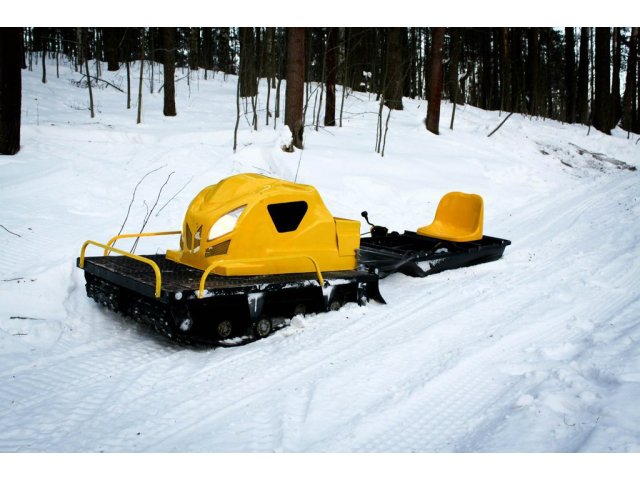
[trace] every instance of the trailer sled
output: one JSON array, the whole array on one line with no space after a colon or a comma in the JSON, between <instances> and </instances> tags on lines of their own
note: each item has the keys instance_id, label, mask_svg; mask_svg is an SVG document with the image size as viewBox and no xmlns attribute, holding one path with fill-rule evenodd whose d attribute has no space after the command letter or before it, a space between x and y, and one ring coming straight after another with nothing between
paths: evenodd
<instances>
[{"instance_id":1,"label":"trailer sled","mask_svg":"<svg viewBox=\"0 0 640 480\"><path fill-rule=\"evenodd\" d=\"M417 229L417 231L391 232L385 227L373 225L369 222L367 212L361 212L370 227L371 236L362 239L358 254L358 263L382 278L392 273L399 272L409 276L422 277L451 269L470 266L499 259L507 246L511 244L509 240L483 235L483 219L484 207L482 198L478 195L459 192L450 192L443 197L439 203L434 220L431 224Z\"/></svg>"}]
</instances>

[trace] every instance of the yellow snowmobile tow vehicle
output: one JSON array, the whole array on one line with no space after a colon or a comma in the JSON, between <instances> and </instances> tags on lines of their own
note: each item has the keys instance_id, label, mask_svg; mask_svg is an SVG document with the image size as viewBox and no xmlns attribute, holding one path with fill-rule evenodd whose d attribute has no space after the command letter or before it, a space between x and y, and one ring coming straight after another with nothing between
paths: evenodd
<instances>
[{"instance_id":1,"label":"yellow snowmobile tow vehicle","mask_svg":"<svg viewBox=\"0 0 640 480\"><path fill-rule=\"evenodd\" d=\"M187 210L181 231L117 235L104 244L89 240L83 246L76 264L85 270L88 296L111 309L153 325L166 336L185 342L220 341L240 337L265 337L288 318L300 313L336 310L347 302L366 303L370 298L384 303L378 288L378 275L357 268L356 252L360 243L360 222L332 216L314 187L254 174L238 174L204 189L193 199ZM168 250L166 255L136 255L114 247L119 239L161 235L180 235L179 250ZM89 245L103 249L103 256L86 257L85 253Z\"/></svg>"},{"instance_id":2,"label":"yellow snowmobile tow vehicle","mask_svg":"<svg viewBox=\"0 0 640 480\"><path fill-rule=\"evenodd\" d=\"M396 272L421 277L446 270L497 260L511 241L483 235L483 202L480 195L452 192L442 197L432 224L401 234L369 223L367 212L361 214L371 226L370 237L361 239L359 221L332 217L315 188L255 174L238 174L204 189L190 202L180 231L117 235L104 244L89 240L84 243L77 264L85 273L87 295L108 308L153 326L162 334L181 343L234 345L266 336L298 314L336 310L349 301L364 305L371 299L385 304L379 290L379 279ZM179 237L179 249L166 251L166 255L137 255L115 247L117 240L163 235ZM88 246L102 248L102 256L86 257Z\"/></svg>"}]
</instances>

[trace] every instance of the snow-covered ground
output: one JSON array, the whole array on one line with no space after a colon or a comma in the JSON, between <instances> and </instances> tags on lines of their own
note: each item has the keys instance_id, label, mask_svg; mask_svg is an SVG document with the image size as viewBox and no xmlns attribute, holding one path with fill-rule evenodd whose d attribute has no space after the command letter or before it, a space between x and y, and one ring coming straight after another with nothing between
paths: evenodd
<instances>
[{"instance_id":1,"label":"snow-covered ground","mask_svg":"<svg viewBox=\"0 0 640 480\"><path fill-rule=\"evenodd\" d=\"M283 129L265 125L266 85L261 83L258 132L241 118L238 153L232 153L236 78L177 71L177 118L163 118L157 65L154 95L145 79L142 124L136 125L136 103L127 111L125 94L101 82L94 90L96 118L89 118L87 89L74 84L82 77L65 63L57 79L53 62L42 85L39 67L23 72L22 149L16 157L0 157L0 385L0 452L640 452L640 190L639 174L580 151L597 152L635 167L640 166L638 136L616 130L611 138L582 126L514 115L491 138L486 137L505 116L466 106L457 108L454 130L448 128L452 105L443 103L440 137L424 130L425 101L404 99L405 110L391 114L384 158L375 153L377 106L374 95L354 94L346 97L342 128L311 127L314 98L309 103L304 151L282 152ZM234 348L191 348L173 345L144 328L103 309L85 296L83 273L74 264L84 239L105 241L121 229L136 183L140 182L124 231L137 232L157 200L145 231L177 230L190 199L202 188L239 171L264 173L317 186L333 215L357 219L364 209L375 223L409 231L431 222L440 197L453 189L481 194L485 202L485 233L513 241L499 261L419 279L396 274L381 281L380 289L388 304L349 305L336 312L294 318L290 326L261 341ZM136 251L150 254L176 246L164 239L143 241ZM124 69L113 74L103 69L104 79L125 89Z\"/></svg>"}]
</instances>

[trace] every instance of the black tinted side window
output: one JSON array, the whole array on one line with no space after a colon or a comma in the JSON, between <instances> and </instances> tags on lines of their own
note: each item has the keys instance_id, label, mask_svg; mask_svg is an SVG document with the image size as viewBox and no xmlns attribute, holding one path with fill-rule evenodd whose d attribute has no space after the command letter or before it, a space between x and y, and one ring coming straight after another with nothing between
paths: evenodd
<instances>
[{"instance_id":1,"label":"black tinted side window","mask_svg":"<svg viewBox=\"0 0 640 480\"><path fill-rule=\"evenodd\" d=\"M278 232L282 233L294 231L298 228L307 211L308 207L307 203L303 201L297 201L295 202L290 202L268 205L267 208L273 222Z\"/></svg>"}]
</instances>

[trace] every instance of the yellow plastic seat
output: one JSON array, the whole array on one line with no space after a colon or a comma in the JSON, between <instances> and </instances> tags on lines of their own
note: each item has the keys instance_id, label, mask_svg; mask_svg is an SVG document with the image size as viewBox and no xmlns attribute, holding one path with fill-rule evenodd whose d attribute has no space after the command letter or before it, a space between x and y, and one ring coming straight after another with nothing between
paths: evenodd
<instances>
[{"instance_id":1,"label":"yellow plastic seat","mask_svg":"<svg viewBox=\"0 0 640 480\"><path fill-rule=\"evenodd\" d=\"M480 195L457 192L450 192L443 196L439 203L433 223L418 229L417 234L454 242L467 242L479 240L483 237L483 200Z\"/></svg>"}]
</instances>

